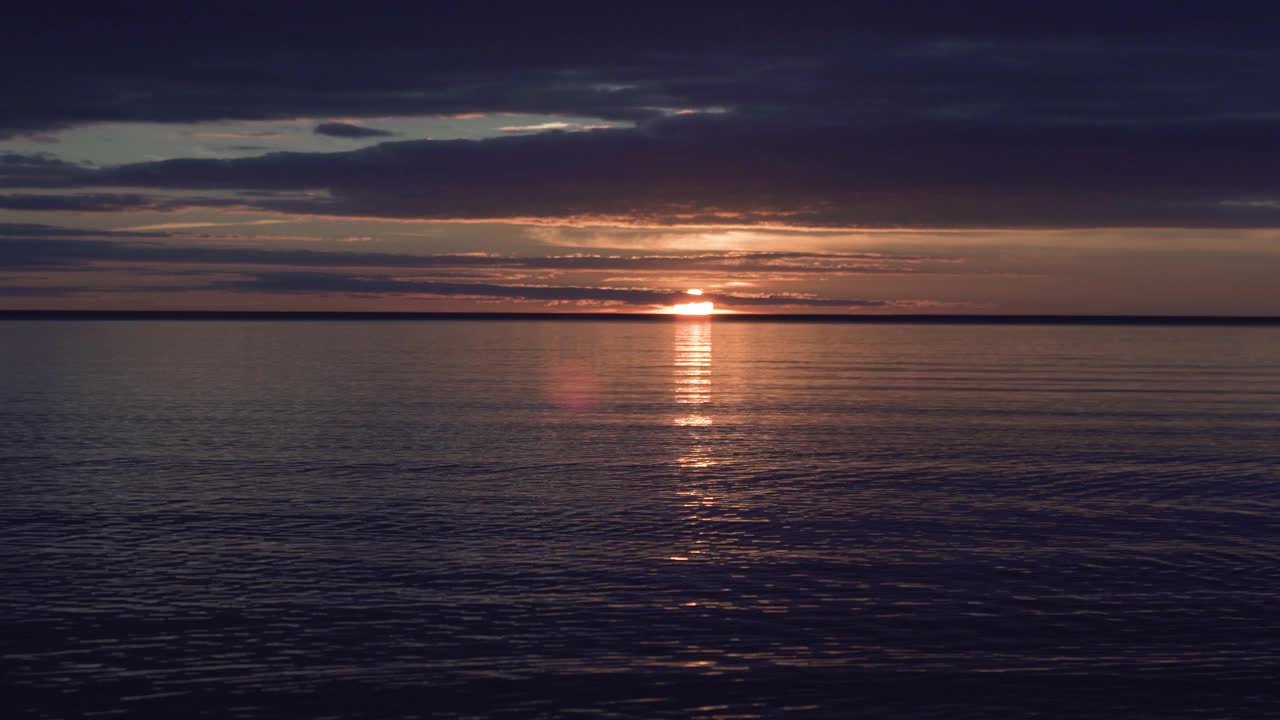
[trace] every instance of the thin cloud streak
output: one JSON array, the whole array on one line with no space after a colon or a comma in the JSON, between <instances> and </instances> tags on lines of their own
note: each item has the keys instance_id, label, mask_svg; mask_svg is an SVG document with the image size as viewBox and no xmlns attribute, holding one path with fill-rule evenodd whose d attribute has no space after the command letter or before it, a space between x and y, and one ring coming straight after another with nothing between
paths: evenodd
<instances>
[{"instance_id":1,"label":"thin cloud streak","mask_svg":"<svg viewBox=\"0 0 1280 720\"><path fill-rule=\"evenodd\" d=\"M238 292L257 292L299 294L340 293L359 296L418 295L511 299L541 302L570 302L611 303L630 306L653 307L668 306L688 298L683 292L599 287L520 285L426 281L327 273L273 272L256 274L249 279L211 283L211 287ZM892 305L887 301L862 299L832 299L796 296L713 294L703 296L726 308L765 308L798 307L838 309L882 308Z\"/></svg>"},{"instance_id":2,"label":"thin cloud streak","mask_svg":"<svg viewBox=\"0 0 1280 720\"><path fill-rule=\"evenodd\" d=\"M313 130L314 134L343 139L361 139L396 136L395 132L348 123L336 122L319 123Z\"/></svg>"},{"instance_id":3,"label":"thin cloud streak","mask_svg":"<svg viewBox=\"0 0 1280 720\"><path fill-rule=\"evenodd\" d=\"M183 222L163 223L126 227L118 229L122 232L168 230L206 228L219 227L255 226L278 224L289 222L288 220L272 219L220 222L205 221L199 222Z\"/></svg>"},{"instance_id":4,"label":"thin cloud streak","mask_svg":"<svg viewBox=\"0 0 1280 720\"><path fill-rule=\"evenodd\" d=\"M306 267L369 267L399 269L447 268L502 271L523 270L578 272L632 272L738 274L865 274L945 272L933 264L952 265L956 260L945 257L867 253L747 252L652 255L607 255L585 254L534 256L511 256L492 254L413 254L271 249L244 247L209 247L130 242L84 237L103 234L35 225L0 226L0 251L0 264L23 265L72 265L98 261L239 265L268 265ZM209 227L213 223L175 223L124 228L121 235L137 232L145 236L164 229ZM250 224L263 225L272 221L258 221Z\"/></svg>"}]
</instances>

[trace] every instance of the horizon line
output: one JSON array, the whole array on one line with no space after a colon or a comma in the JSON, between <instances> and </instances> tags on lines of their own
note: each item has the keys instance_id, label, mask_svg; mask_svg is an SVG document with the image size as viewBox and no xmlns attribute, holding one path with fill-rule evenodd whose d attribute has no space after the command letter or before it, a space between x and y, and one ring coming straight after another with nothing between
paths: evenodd
<instances>
[{"instance_id":1,"label":"horizon line","mask_svg":"<svg viewBox=\"0 0 1280 720\"><path fill-rule=\"evenodd\" d=\"M1280 316L1200 315L994 314L861 314L744 313L692 316L653 313L527 312L313 311L235 310L0 310L0 321L29 320L167 320L336 321L527 320L665 322L724 322L797 322L887 324L1006 324L1103 325L1214 325L1259 326L1280 325Z\"/></svg>"}]
</instances>

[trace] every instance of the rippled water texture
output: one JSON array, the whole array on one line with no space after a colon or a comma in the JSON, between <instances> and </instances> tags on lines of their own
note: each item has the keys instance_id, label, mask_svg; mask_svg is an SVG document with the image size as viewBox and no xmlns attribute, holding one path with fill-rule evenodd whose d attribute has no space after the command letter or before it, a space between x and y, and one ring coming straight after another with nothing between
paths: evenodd
<instances>
[{"instance_id":1,"label":"rippled water texture","mask_svg":"<svg viewBox=\"0 0 1280 720\"><path fill-rule=\"evenodd\" d=\"M953 326L731 323L713 319L660 322L0 322L0 636L7 717L65 718L104 712L133 717L1029 717L1276 717L1272 681L1280 668L1280 328Z\"/></svg>"}]
</instances>

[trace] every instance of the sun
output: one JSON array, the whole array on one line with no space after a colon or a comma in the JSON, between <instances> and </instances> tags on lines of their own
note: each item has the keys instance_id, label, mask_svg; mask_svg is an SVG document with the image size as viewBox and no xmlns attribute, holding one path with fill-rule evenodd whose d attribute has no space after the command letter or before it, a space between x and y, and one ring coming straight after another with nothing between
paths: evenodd
<instances>
[{"instance_id":1,"label":"sun","mask_svg":"<svg viewBox=\"0 0 1280 720\"><path fill-rule=\"evenodd\" d=\"M713 314L715 310L713 301L702 301L700 302L680 303L672 306L670 312L679 315L708 315ZM686 291L687 294L694 296L701 296L704 292L700 289L694 288Z\"/></svg>"},{"instance_id":2,"label":"sun","mask_svg":"<svg viewBox=\"0 0 1280 720\"><path fill-rule=\"evenodd\" d=\"M714 304L708 300L707 302L689 303L677 304L673 306L673 313L679 315L709 315L714 313Z\"/></svg>"}]
</instances>

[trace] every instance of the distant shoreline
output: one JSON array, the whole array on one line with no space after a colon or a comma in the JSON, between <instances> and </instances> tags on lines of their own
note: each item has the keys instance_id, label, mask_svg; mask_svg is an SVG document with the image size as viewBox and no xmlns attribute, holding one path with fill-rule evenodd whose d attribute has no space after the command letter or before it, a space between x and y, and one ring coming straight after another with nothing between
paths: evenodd
<instances>
[{"instance_id":1,"label":"distant shoreline","mask_svg":"<svg viewBox=\"0 0 1280 720\"><path fill-rule=\"evenodd\" d=\"M0 310L0 321L30 320L197 321L508 321L579 321L666 322L707 321L705 316L697 318L648 313L607 313L355 312L231 311L101 311L79 310ZM1254 316L1032 315L933 315L923 314L877 315L789 314L742 314L714 315L714 322L899 324L998 325L1136 325L1159 326L1280 326L1280 317Z\"/></svg>"}]
</instances>

